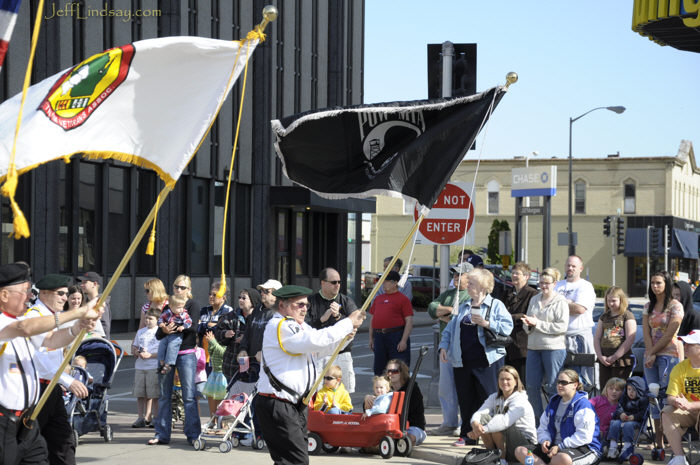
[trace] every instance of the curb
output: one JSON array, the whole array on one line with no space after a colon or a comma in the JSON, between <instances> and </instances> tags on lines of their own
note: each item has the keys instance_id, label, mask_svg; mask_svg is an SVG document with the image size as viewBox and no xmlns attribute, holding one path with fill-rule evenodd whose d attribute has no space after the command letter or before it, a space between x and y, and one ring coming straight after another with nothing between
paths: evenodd
<instances>
[{"instance_id":1,"label":"curb","mask_svg":"<svg viewBox=\"0 0 700 465\"><path fill-rule=\"evenodd\" d=\"M465 454L456 455L455 453L424 448L422 445L415 448L411 453L410 458L423 460L448 465L461 465L464 455Z\"/></svg>"}]
</instances>

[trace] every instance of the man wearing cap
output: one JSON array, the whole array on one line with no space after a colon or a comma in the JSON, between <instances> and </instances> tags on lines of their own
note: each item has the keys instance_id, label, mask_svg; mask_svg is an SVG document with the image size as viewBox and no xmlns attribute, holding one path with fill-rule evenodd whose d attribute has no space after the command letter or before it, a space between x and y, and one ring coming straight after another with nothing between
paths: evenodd
<instances>
[{"instance_id":1,"label":"man wearing cap","mask_svg":"<svg viewBox=\"0 0 700 465\"><path fill-rule=\"evenodd\" d=\"M427 311L432 318L439 320L440 338L445 327L452 317L453 313L457 313L458 306L470 298L467 292L467 274L474 269L471 264L464 262L452 267L454 287L447 290L439 295L434 301L429 304ZM440 401L443 417L441 426L427 432L433 435L453 435L459 426L459 406L451 361L440 362L440 373L438 389L438 396Z\"/></svg>"},{"instance_id":2,"label":"man wearing cap","mask_svg":"<svg viewBox=\"0 0 700 465\"><path fill-rule=\"evenodd\" d=\"M39 401L39 369L34 360L36 351L41 347L57 349L69 344L82 329L91 330L100 314L88 306L73 310L25 319L26 303L31 293L29 267L25 264L15 263L0 266L0 361L0 465L33 464L48 464L46 444L36 425L27 429L23 420L28 420L32 409ZM77 319L81 320L70 325L65 324Z\"/></svg>"},{"instance_id":3,"label":"man wearing cap","mask_svg":"<svg viewBox=\"0 0 700 465\"><path fill-rule=\"evenodd\" d=\"M282 284L278 281L273 279L268 279L265 283L258 285L257 289L260 293L262 305L255 307L246 320L246 324L243 336L241 342L238 357L244 357L248 356L253 357L259 362L265 328L268 322L272 317L274 313L274 307L277 300L273 292L281 288Z\"/></svg>"},{"instance_id":4,"label":"man wearing cap","mask_svg":"<svg viewBox=\"0 0 700 465\"><path fill-rule=\"evenodd\" d=\"M315 381L314 353L324 354L332 352L345 336L354 335L365 317L360 310L356 311L332 326L319 330L312 328L304 322L308 306L308 296L314 294L312 290L301 286L287 285L273 292L278 301L278 310L268 323L265 329L262 352L262 368L258 385L258 393L253 402L262 434L274 464L308 464L307 408L303 401Z\"/></svg>"},{"instance_id":5,"label":"man wearing cap","mask_svg":"<svg viewBox=\"0 0 700 465\"><path fill-rule=\"evenodd\" d=\"M100 296L100 289L102 286L102 279L100 275L94 271L90 271L85 273L77 278L80 283L80 287L86 295L87 299L90 300ZM112 316L109 302L111 298L111 295L104 303L104 313L100 319L100 323L106 339L110 340L111 322Z\"/></svg>"},{"instance_id":6,"label":"man wearing cap","mask_svg":"<svg viewBox=\"0 0 700 465\"><path fill-rule=\"evenodd\" d=\"M352 298L340 292L341 280L338 271L332 268L326 268L320 271L321 288L318 292L309 297L309 309L306 316L306 321L311 327L319 329L331 326L341 319L346 317L358 309ZM341 351L335 360L335 364L341 367L343 383L349 394L355 392L355 375L351 353L352 343L348 343ZM317 365L317 373L321 372L329 358L322 358Z\"/></svg>"},{"instance_id":7,"label":"man wearing cap","mask_svg":"<svg viewBox=\"0 0 700 465\"><path fill-rule=\"evenodd\" d=\"M670 373L668 385L666 389L666 404L662 411L663 431L669 442L675 456L669 461L669 465L688 465L682 445L682 437L688 427L697 427L700 416L700 330L693 330L688 335L677 337L683 342L686 359L676 365Z\"/></svg>"},{"instance_id":8,"label":"man wearing cap","mask_svg":"<svg viewBox=\"0 0 700 465\"><path fill-rule=\"evenodd\" d=\"M399 291L408 298L409 302L411 302L413 297L412 288L412 284L410 280L407 280L403 286L399 286ZM398 257L390 271L394 271L400 275L403 261ZM388 266L393 258L393 255L385 258L383 262L383 267L385 273ZM385 294L384 288L378 289L377 295Z\"/></svg>"},{"instance_id":9,"label":"man wearing cap","mask_svg":"<svg viewBox=\"0 0 700 465\"><path fill-rule=\"evenodd\" d=\"M369 347L374 353L374 362L373 366L375 375L382 375L388 361L395 358L403 360L410 366L410 335L413 325L413 310L410 300L403 294L399 290L398 282L401 278L397 271L389 271L383 285L384 294L375 297L369 312L373 316L371 322L371 329L369 333Z\"/></svg>"},{"instance_id":10,"label":"man wearing cap","mask_svg":"<svg viewBox=\"0 0 700 465\"><path fill-rule=\"evenodd\" d=\"M75 464L75 445L73 440L72 429L62 397L63 391L61 386L70 391L80 398L86 398L89 392L84 384L66 373L62 373L57 384L52 390L40 414L37 418L40 426L40 431L46 442L49 454L49 461L50 465ZM25 314L28 319L43 316L53 316L62 312L68 297L68 286L71 281L70 277L57 274L47 274L34 285L39 291L38 297L34 304ZM58 371L63 358L62 351L51 350L41 347L36 354L34 360L39 372L42 396L53 375Z\"/></svg>"}]
</instances>

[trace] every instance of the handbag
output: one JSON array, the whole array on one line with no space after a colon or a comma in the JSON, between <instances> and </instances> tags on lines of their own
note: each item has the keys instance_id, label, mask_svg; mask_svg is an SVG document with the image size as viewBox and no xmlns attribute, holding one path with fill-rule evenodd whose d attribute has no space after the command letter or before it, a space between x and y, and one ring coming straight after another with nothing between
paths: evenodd
<instances>
[{"instance_id":1,"label":"handbag","mask_svg":"<svg viewBox=\"0 0 700 465\"><path fill-rule=\"evenodd\" d=\"M492 348L504 348L508 346L514 342L510 335L504 335L494 331L492 329L484 327L483 329L486 346ZM490 321L489 319L491 311L491 305L490 305L485 316L485 320Z\"/></svg>"},{"instance_id":2,"label":"handbag","mask_svg":"<svg viewBox=\"0 0 700 465\"><path fill-rule=\"evenodd\" d=\"M500 457L501 453L499 449L492 449L474 448L466 454L460 465L500 465Z\"/></svg>"}]
</instances>

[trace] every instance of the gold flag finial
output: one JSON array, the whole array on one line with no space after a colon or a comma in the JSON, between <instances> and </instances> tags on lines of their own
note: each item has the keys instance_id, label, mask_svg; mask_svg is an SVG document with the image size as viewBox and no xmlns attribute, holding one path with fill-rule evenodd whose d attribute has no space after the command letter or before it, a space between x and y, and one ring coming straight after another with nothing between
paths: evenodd
<instances>
[{"instance_id":1,"label":"gold flag finial","mask_svg":"<svg viewBox=\"0 0 700 465\"><path fill-rule=\"evenodd\" d=\"M506 78L506 82L507 80L505 87L507 88L512 84L518 81L518 74L515 72L510 71L512 72L507 73Z\"/></svg>"},{"instance_id":2,"label":"gold flag finial","mask_svg":"<svg viewBox=\"0 0 700 465\"><path fill-rule=\"evenodd\" d=\"M264 7L262 12L263 16L263 20L258 26L260 32L263 32L267 25L271 22L275 21L278 16L278 12L277 8L273 5L268 5Z\"/></svg>"}]
</instances>

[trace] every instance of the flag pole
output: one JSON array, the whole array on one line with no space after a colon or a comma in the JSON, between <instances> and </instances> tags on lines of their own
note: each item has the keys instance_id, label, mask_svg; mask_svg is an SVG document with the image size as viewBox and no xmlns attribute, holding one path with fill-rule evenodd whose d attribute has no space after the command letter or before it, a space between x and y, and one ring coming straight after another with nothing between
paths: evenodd
<instances>
[{"instance_id":1,"label":"flag pole","mask_svg":"<svg viewBox=\"0 0 700 465\"><path fill-rule=\"evenodd\" d=\"M340 343L330 357L320 374L315 381L311 389L303 401L304 404L308 404L311 398L319 386L323 378L330 368L340 352L350 340L350 335L347 335ZM407 235L397 251L393 256L385 270L391 270L400 255L406 247L413 236L416 232L426 213L422 213L414 223L413 227ZM382 274L369 295L365 300L360 310L365 313L385 280L388 272Z\"/></svg>"},{"instance_id":2,"label":"flag pole","mask_svg":"<svg viewBox=\"0 0 700 465\"><path fill-rule=\"evenodd\" d=\"M154 206L138 231L132 242L108 283L95 306L96 309L103 305L141 241L148 230L151 222L165 199L174 187L166 184L157 198ZM33 411L28 421L24 418L24 423L27 428L31 428L31 425L36 419L58 381L60 376L77 350L86 333L86 329L82 329L76 338L50 382Z\"/></svg>"}]
</instances>

